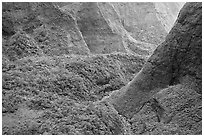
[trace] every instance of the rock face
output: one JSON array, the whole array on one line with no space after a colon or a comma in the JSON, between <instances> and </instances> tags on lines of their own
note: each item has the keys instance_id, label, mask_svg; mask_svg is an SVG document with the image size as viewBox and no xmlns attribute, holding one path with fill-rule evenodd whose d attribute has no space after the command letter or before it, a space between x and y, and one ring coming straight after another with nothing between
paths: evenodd
<instances>
[{"instance_id":1,"label":"rock face","mask_svg":"<svg viewBox=\"0 0 204 137\"><path fill-rule=\"evenodd\" d=\"M201 93L202 57L202 7L200 3L187 3L182 9L179 14L178 18L175 25L167 36L165 41L160 45L156 49L153 54L148 60L142 69L135 77L135 78L119 91L112 94L110 101L114 106L119 113L128 117L139 111L141 105L150 99L152 95L156 93L160 90L170 85L182 84L184 80L185 81L194 81L192 85L194 91L200 94Z\"/></svg>"}]
</instances>

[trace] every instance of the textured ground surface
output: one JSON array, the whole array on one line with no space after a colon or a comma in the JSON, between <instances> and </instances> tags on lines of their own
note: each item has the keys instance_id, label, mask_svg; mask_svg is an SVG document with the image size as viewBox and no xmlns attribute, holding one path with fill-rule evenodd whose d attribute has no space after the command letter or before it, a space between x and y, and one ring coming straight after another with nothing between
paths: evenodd
<instances>
[{"instance_id":1,"label":"textured ground surface","mask_svg":"<svg viewBox=\"0 0 204 137\"><path fill-rule=\"evenodd\" d=\"M81 56L55 56L51 57L47 56L37 57L28 57L14 62L8 61L5 57L3 60L3 74L2 78L3 82L3 89L2 93L3 99L2 109L3 113L3 134L44 134L44 132L51 134L112 134L112 132L116 134L125 133L122 131L113 131L109 126L116 129L115 125L106 125L107 120L113 120L107 115L101 114L100 109L90 105L94 102L101 99L112 91L120 88L126 84L129 80L133 78L135 73L139 72L145 61L144 59L136 56L124 54L109 54L107 55L87 56L89 57ZM121 124L117 121L115 124L120 128L124 127L120 125L125 121L120 117L118 116L116 112L111 112L114 116L109 116L117 120L121 120ZM65 122L72 122L67 124L67 128ZM66 126L63 128L60 126Z\"/></svg>"},{"instance_id":2,"label":"textured ground surface","mask_svg":"<svg viewBox=\"0 0 204 137\"><path fill-rule=\"evenodd\" d=\"M201 36L201 24L202 8L200 3L186 4L181 11L177 24L170 32L165 41L166 36L172 26L183 3L85 3L3 3L2 10L2 111L2 133L10 135L37 135L41 134L46 135L54 135L69 134L82 135L137 134L202 134L202 103L201 79L202 73L201 62ZM153 86L148 86L145 90L158 85L163 82L168 84L159 89L157 93L148 98L140 107L138 113L134 113L132 117L128 117L115 107L106 101L110 95L113 95L126 87L131 80L143 69L151 78L142 84L144 85L151 81ZM165 40L158 48L158 44ZM144 67L151 63L151 67ZM168 81L169 76L172 80Z\"/></svg>"}]
</instances>

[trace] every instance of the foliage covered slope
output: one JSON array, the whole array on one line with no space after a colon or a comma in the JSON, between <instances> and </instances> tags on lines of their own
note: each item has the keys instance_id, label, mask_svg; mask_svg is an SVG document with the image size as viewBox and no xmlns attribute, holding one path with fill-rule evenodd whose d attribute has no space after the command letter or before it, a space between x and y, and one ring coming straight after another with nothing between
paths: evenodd
<instances>
[{"instance_id":1,"label":"foliage covered slope","mask_svg":"<svg viewBox=\"0 0 204 137\"><path fill-rule=\"evenodd\" d=\"M202 16L202 7L200 3L187 3L181 11L175 27L171 30L164 43L159 46L148 60L146 60L154 48L150 47L141 43L126 35L124 38L127 42L133 42L130 47L135 50L137 54L123 53L97 54L91 54L89 48L86 44L83 35L77 25L74 14L65 12L59 7L59 3L3 3L3 14L2 30L3 34L2 45L3 54L2 55L2 133L5 135L37 135L41 134L46 135L58 135L62 134L71 135L107 135L112 134L116 135L120 134L124 135L133 134L202 134L202 115L201 66L202 36L201 32L202 24L201 20ZM141 72L150 77L141 77L142 79L149 78L142 82L140 87L148 92L151 87L160 87L153 94L146 96L138 96L134 98L135 100L141 97L142 101L134 105L139 106L139 111L133 111L132 117L127 117L128 109L118 109L117 105L113 105L108 101L121 95L120 91L126 89L127 85L130 85L132 79L136 79ZM101 9L111 5L108 4L98 4ZM108 18L109 16L105 12L101 14ZM118 103L124 101L123 98L119 99ZM131 103L132 99L127 101ZM112 21L115 19L111 17Z\"/></svg>"},{"instance_id":2,"label":"foliage covered slope","mask_svg":"<svg viewBox=\"0 0 204 137\"><path fill-rule=\"evenodd\" d=\"M127 128L122 124L125 124L123 118L115 114L117 112L112 111L113 115L112 118L116 118L117 122L110 124L112 125L107 124L109 118L110 117L104 114L100 114L103 107L93 105L92 103L101 99L112 91L119 89L126 84L129 80L133 78L135 73L139 72L145 61L144 59L136 56L125 54L108 54L106 55L84 56L43 56L39 57L33 56L21 59L14 62L10 61L6 58L3 59L3 74L2 78L3 82L3 89L2 93L3 101L2 108L3 106L3 134L42 134L46 133L53 134L112 134L125 133L122 131L114 131L117 126ZM20 123L16 123L16 114L23 115L28 116L20 118ZM34 117L29 118L30 113L34 113ZM105 111L111 111L104 106ZM119 119L123 123L117 123ZM29 127L22 128L27 125Z\"/></svg>"}]
</instances>

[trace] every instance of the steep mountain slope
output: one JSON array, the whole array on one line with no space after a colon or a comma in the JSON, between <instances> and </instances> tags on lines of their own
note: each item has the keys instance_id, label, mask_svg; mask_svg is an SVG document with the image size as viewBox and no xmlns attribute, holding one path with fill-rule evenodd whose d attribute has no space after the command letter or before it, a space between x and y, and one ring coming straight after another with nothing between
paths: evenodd
<instances>
[{"instance_id":1,"label":"steep mountain slope","mask_svg":"<svg viewBox=\"0 0 204 137\"><path fill-rule=\"evenodd\" d=\"M79 27L80 31L81 31L88 46L92 53L110 53L114 51L125 52L126 52L122 42L122 37L119 35L115 34L107 23L102 14L98 6L98 3L83 3L80 10L77 13L77 23Z\"/></svg>"},{"instance_id":2,"label":"steep mountain slope","mask_svg":"<svg viewBox=\"0 0 204 137\"><path fill-rule=\"evenodd\" d=\"M66 56L46 56L30 57L19 59L14 62L10 61L3 57L2 92L2 97L3 127L2 125L3 134L113 134L112 129L117 128L128 128L122 124L128 124L124 119L113 112L113 117L117 123L114 123L117 125L107 125L109 116L105 114L102 117L100 110L103 106L94 106L93 102L99 100L108 95L111 91L119 89L132 79L136 73L140 70L145 62L145 59L137 56L126 54L116 54L112 54L88 56L76 56L72 55ZM112 112L104 107L104 113L107 109L107 113ZM114 133L119 135L119 132ZM123 133L125 129L120 132Z\"/></svg>"},{"instance_id":3,"label":"steep mountain slope","mask_svg":"<svg viewBox=\"0 0 204 137\"><path fill-rule=\"evenodd\" d=\"M10 51L13 46L17 47L17 45L11 45L9 44L14 38L9 39L9 37L6 37L14 34L19 35L17 32L25 31L22 33L27 33L25 37L31 37L37 43L38 47L42 50L44 54L51 55L74 54L80 54L84 55L90 52L79 30L75 21L71 15L63 13L57 6L51 3L3 3L3 21L2 25L3 25L2 29L3 35L7 40L8 38L8 43L5 43L5 49ZM21 38L16 41L24 41ZM19 50L23 48L19 45ZM14 53L17 54L19 53Z\"/></svg>"},{"instance_id":4,"label":"steep mountain slope","mask_svg":"<svg viewBox=\"0 0 204 137\"><path fill-rule=\"evenodd\" d=\"M114 7L118 13L121 17L121 22L126 30L131 34L131 36L137 40L139 40L145 42L154 44L158 44L162 42L167 34L163 26L157 18L156 13L155 4L153 3L112 3Z\"/></svg>"},{"instance_id":5,"label":"steep mountain slope","mask_svg":"<svg viewBox=\"0 0 204 137\"><path fill-rule=\"evenodd\" d=\"M143 54L146 56L150 55L157 45L163 41L169 30L173 25L179 11L183 3L137 3L117 3L99 2L97 3L60 3L58 4L64 12L70 13L75 17L84 37L87 44L91 49L93 53L108 53L116 51L125 52L135 54Z\"/></svg>"},{"instance_id":6,"label":"steep mountain slope","mask_svg":"<svg viewBox=\"0 0 204 137\"><path fill-rule=\"evenodd\" d=\"M180 7L174 7L170 4L138 3L102 3L97 3L17 3L3 3L3 36L10 36L19 31L25 31L29 37L33 37L38 46L43 53L49 55L76 54L103 53L103 54L116 52L120 52L139 55L148 57L153 51L159 43L163 41L167 33L164 26L166 22L168 29L172 26ZM162 10L166 7L169 7L169 10Z\"/></svg>"},{"instance_id":7,"label":"steep mountain slope","mask_svg":"<svg viewBox=\"0 0 204 137\"><path fill-rule=\"evenodd\" d=\"M113 92L110 97L105 99L110 102L119 113L127 117L132 117L137 112L141 110L141 106L150 100L154 94L160 91L160 94L155 95L159 101L153 98L153 109L157 115L158 119L158 122L168 123L172 121L171 125L175 123L178 127L174 133L179 132L179 134L201 134L201 112L202 104L201 100L202 86L202 7L201 3L187 3L182 9L176 22L176 23L167 36L165 41L160 45L156 49L139 73L136 75L132 81L118 91ZM148 114L148 123L149 121L149 116L153 116ZM138 115L144 117L141 113ZM197 113L194 116L193 112ZM164 89L163 92L159 90ZM191 120L187 121L189 117ZM188 112L192 110L192 113Z\"/></svg>"},{"instance_id":8,"label":"steep mountain slope","mask_svg":"<svg viewBox=\"0 0 204 137\"><path fill-rule=\"evenodd\" d=\"M2 133L8 135L100 135L167 134L202 134L202 93L201 89L202 77L202 3L186 3L179 14L179 17L168 35L167 34L179 9L182 5L174 3L130 3L57 3L3 3L2 33L3 31L2 46L3 51L2 60ZM130 18L135 16L139 23L135 31L130 31L126 26L135 27ZM163 34L168 36L157 48L157 43L162 41ZM131 12L129 16L124 16L120 10ZM138 32L147 29L141 36L135 37ZM141 13L136 10L132 5L139 6Z\"/></svg>"},{"instance_id":9,"label":"steep mountain slope","mask_svg":"<svg viewBox=\"0 0 204 137\"><path fill-rule=\"evenodd\" d=\"M164 41L165 37L170 29L171 29L176 19L181 6L177 6L183 4L181 3L162 3L158 2L154 3L150 2L132 3L117 3L113 2L115 3L111 3L118 14L120 16L121 22L123 26L131 35L131 36L137 40L153 44L159 44ZM165 29L168 28L167 30Z\"/></svg>"},{"instance_id":10,"label":"steep mountain slope","mask_svg":"<svg viewBox=\"0 0 204 137\"><path fill-rule=\"evenodd\" d=\"M155 8L157 12L156 11L156 15L158 19L164 27L167 32L169 32L173 26L175 21L176 21L178 15L178 11L183 7L184 3L180 2L156 2L155 4Z\"/></svg>"},{"instance_id":11,"label":"steep mountain slope","mask_svg":"<svg viewBox=\"0 0 204 137\"><path fill-rule=\"evenodd\" d=\"M124 27L121 22L120 16L118 14L115 10L113 6L109 3L105 3L105 2L103 3L98 3L98 7L100 8L101 13L108 24L114 33L115 33L120 36L122 36L123 44L123 45L128 53L136 54L146 56L150 55L156 47L156 45L139 41L134 39L124 28Z\"/></svg>"}]
</instances>

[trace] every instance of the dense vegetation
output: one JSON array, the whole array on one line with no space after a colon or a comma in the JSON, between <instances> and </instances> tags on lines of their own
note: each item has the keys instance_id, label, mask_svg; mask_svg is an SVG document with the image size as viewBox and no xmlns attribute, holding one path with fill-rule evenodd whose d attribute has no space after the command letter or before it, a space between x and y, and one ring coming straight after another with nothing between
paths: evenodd
<instances>
[{"instance_id":1,"label":"dense vegetation","mask_svg":"<svg viewBox=\"0 0 204 137\"><path fill-rule=\"evenodd\" d=\"M104 17L109 17L107 12L101 13L97 12L98 21L91 24L81 21L82 25L95 26L93 35L93 30L86 31L81 33L76 21L77 15L73 9L73 13L59 9L60 3L3 3L2 16L2 134L7 135L60 135L64 134L73 135L83 135L154 134L202 134L202 98L201 83L202 79L201 74L202 68L201 64L202 39L201 28L202 6L198 3L186 4L182 10L175 26L169 34L164 42L151 54L155 45L137 41L127 35L119 34L117 21L116 25L117 35L108 25L114 24L114 15L109 18L113 21L106 24L100 24L105 21ZM138 72L142 72L149 77L142 77L143 83L138 86L148 90L149 86L144 88L142 86L149 82L152 88L158 86L158 91L145 101L146 97L138 96L143 102L139 107L139 111L134 111L133 116L128 118L123 111L127 110L118 110L115 106L111 104L112 95L121 95L121 91L131 83L131 81L139 76ZM92 54L90 48L85 41L92 36L93 40L99 41L104 45L104 38L111 39L106 43L117 42L117 38L122 38L131 52L116 52L101 54ZM102 9L110 4L92 4L94 10L99 11L97 5ZM111 47L107 44L108 50L118 50L116 46ZM95 32L102 39L95 39ZM107 36L103 37L103 30L106 30ZM166 83L165 87L159 87L161 84ZM90 7L85 8L85 14ZM104 25L101 30L99 25ZM112 41L111 36L116 36ZM80 6L75 3L76 7ZM86 32L87 35L84 41Z\"/></svg>"}]
</instances>

